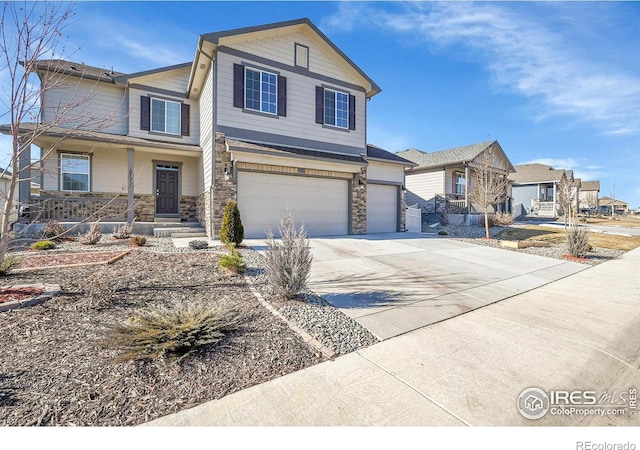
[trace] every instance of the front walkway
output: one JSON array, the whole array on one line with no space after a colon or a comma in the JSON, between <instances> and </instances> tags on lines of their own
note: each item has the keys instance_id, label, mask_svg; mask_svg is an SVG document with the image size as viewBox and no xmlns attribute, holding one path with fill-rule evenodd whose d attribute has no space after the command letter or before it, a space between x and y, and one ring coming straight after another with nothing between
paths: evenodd
<instances>
[{"instance_id":1,"label":"front walkway","mask_svg":"<svg viewBox=\"0 0 640 450\"><path fill-rule=\"evenodd\" d=\"M527 420L516 409L517 398L524 389L534 385L547 391L556 389L628 392L630 387L640 385L640 305L640 248L619 258L486 307L388 340L376 345L195 407L151 422L152 426L216 425L229 426L302 426L515 425L639 425L638 418L589 415L585 416L547 415L539 420Z\"/></svg>"}]
</instances>

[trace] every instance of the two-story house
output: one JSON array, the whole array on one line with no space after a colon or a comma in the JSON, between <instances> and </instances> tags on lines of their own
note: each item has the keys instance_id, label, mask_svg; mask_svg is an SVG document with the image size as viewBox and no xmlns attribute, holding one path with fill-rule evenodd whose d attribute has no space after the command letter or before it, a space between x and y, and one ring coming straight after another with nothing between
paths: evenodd
<instances>
[{"instance_id":1,"label":"two-story house","mask_svg":"<svg viewBox=\"0 0 640 450\"><path fill-rule=\"evenodd\" d=\"M128 75L61 61L44 61L35 69L42 80L63 76L66 82L46 91L42 99L42 122L76 95L88 93L86 102L76 108L82 117L117 118L101 128L81 127L61 142L59 138L78 123L71 122L48 129L35 142L51 155L42 164L40 198L27 200L63 220L78 220L102 205L102 216L112 220L136 219L145 222L164 220L201 222L210 237L218 235L226 202L237 199L247 237L263 237L269 229L276 231L280 218L288 208L298 224L303 224L312 236L404 231L404 172L412 163L367 143L367 102L381 89L307 18L292 21L200 35L193 62Z\"/></svg>"}]
</instances>

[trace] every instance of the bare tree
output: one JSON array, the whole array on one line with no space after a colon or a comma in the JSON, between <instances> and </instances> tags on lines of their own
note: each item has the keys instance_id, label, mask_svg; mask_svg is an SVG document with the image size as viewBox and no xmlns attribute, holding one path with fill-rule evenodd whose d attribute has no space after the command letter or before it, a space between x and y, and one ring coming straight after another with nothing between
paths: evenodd
<instances>
[{"instance_id":1,"label":"bare tree","mask_svg":"<svg viewBox=\"0 0 640 450\"><path fill-rule=\"evenodd\" d=\"M64 32L74 14L73 7L68 4L55 2L19 2L5 1L2 7L0 34L0 73L4 90L1 100L0 121L9 123L9 135L12 141L9 165L1 173L10 175L0 230L0 261L4 260L8 248L11 211L14 207L19 183L31 179L31 170L35 164L30 157L31 146L42 136L52 136L52 144L46 149L42 149L40 161L46 160L56 149L62 141L83 131L96 131L101 130L123 119L116 111L104 113L91 110L89 103L100 77L91 81L93 88L84 86L89 80L83 73L83 67L78 68L79 74L70 75L65 69L65 62L62 58L66 52ZM67 94L45 111L41 104L47 93L65 87ZM35 78L36 73L40 74L40 79Z\"/></svg>"},{"instance_id":2,"label":"bare tree","mask_svg":"<svg viewBox=\"0 0 640 450\"><path fill-rule=\"evenodd\" d=\"M569 227L572 224L574 215L574 206L576 202L576 196L578 192L574 178L570 179L565 172L558 186L558 194L559 202L562 207L563 211L565 227L565 233Z\"/></svg>"},{"instance_id":3,"label":"bare tree","mask_svg":"<svg viewBox=\"0 0 640 450\"><path fill-rule=\"evenodd\" d=\"M484 152L477 158L473 162L471 168L471 185L468 199L482 209L484 216L486 238L490 239L489 222L488 216L491 208L505 200L507 192L508 182L508 170L505 162L490 150Z\"/></svg>"}]
</instances>

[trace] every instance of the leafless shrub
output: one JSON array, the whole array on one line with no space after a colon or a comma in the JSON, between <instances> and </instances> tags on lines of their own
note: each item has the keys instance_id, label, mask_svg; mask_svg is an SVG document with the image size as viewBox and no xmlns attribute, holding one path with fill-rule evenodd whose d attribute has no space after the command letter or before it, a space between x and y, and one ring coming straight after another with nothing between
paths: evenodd
<instances>
[{"instance_id":1,"label":"leafless shrub","mask_svg":"<svg viewBox=\"0 0 640 450\"><path fill-rule=\"evenodd\" d=\"M125 223L121 225L115 227L112 234L113 238L118 239L129 239L133 231L133 225L135 221L130 222L132 223Z\"/></svg>"},{"instance_id":2,"label":"leafless shrub","mask_svg":"<svg viewBox=\"0 0 640 450\"><path fill-rule=\"evenodd\" d=\"M588 229L576 225L568 227L565 241L569 254L575 257L583 257L590 251L591 247L589 244L589 238Z\"/></svg>"},{"instance_id":3,"label":"leafless shrub","mask_svg":"<svg viewBox=\"0 0 640 450\"><path fill-rule=\"evenodd\" d=\"M220 341L226 333L236 328L239 321L239 315L234 310L213 309L205 305L184 301L176 301L166 306L162 305L153 306L137 312L125 322L115 326L110 329L104 343L110 348L117 348L120 352L119 361L166 358L172 360L179 360L204 346L214 344Z\"/></svg>"},{"instance_id":4,"label":"leafless shrub","mask_svg":"<svg viewBox=\"0 0 640 450\"><path fill-rule=\"evenodd\" d=\"M265 272L269 283L276 294L288 298L293 298L306 288L312 261L312 257L309 247L308 237L304 227L296 229L292 214L288 212L281 218L280 225L281 242L276 241L272 232L268 233L265 267Z\"/></svg>"},{"instance_id":5,"label":"leafless shrub","mask_svg":"<svg viewBox=\"0 0 640 450\"><path fill-rule=\"evenodd\" d=\"M59 237L66 233L66 229L58 221L52 220L47 222L43 228L42 233L42 238L54 239Z\"/></svg>"},{"instance_id":6,"label":"leafless shrub","mask_svg":"<svg viewBox=\"0 0 640 450\"><path fill-rule=\"evenodd\" d=\"M108 277L101 273L97 272L85 279L85 289L87 304L88 307L93 308L101 308L107 306L112 303L118 292L122 290L125 287L126 281L119 277Z\"/></svg>"},{"instance_id":7,"label":"leafless shrub","mask_svg":"<svg viewBox=\"0 0 640 450\"><path fill-rule=\"evenodd\" d=\"M506 212L500 212L502 213L488 214L487 219L489 227L508 226L513 224L513 217L510 213Z\"/></svg>"},{"instance_id":8,"label":"leafless shrub","mask_svg":"<svg viewBox=\"0 0 640 450\"><path fill-rule=\"evenodd\" d=\"M84 234L79 236L78 243L85 245L94 245L98 243L101 238L102 234L100 228L99 221L95 221L97 222L92 223L89 230Z\"/></svg>"}]
</instances>

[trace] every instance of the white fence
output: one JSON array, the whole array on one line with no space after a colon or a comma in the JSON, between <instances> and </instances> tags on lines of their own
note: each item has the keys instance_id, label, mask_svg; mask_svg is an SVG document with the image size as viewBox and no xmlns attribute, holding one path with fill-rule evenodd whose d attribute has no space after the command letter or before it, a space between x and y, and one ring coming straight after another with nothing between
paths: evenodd
<instances>
[{"instance_id":1,"label":"white fence","mask_svg":"<svg viewBox=\"0 0 640 450\"><path fill-rule=\"evenodd\" d=\"M406 230L410 232L422 232L422 214L420 209L416 207L410 206L406 210Z\"/></svg>"}]
</instances>

